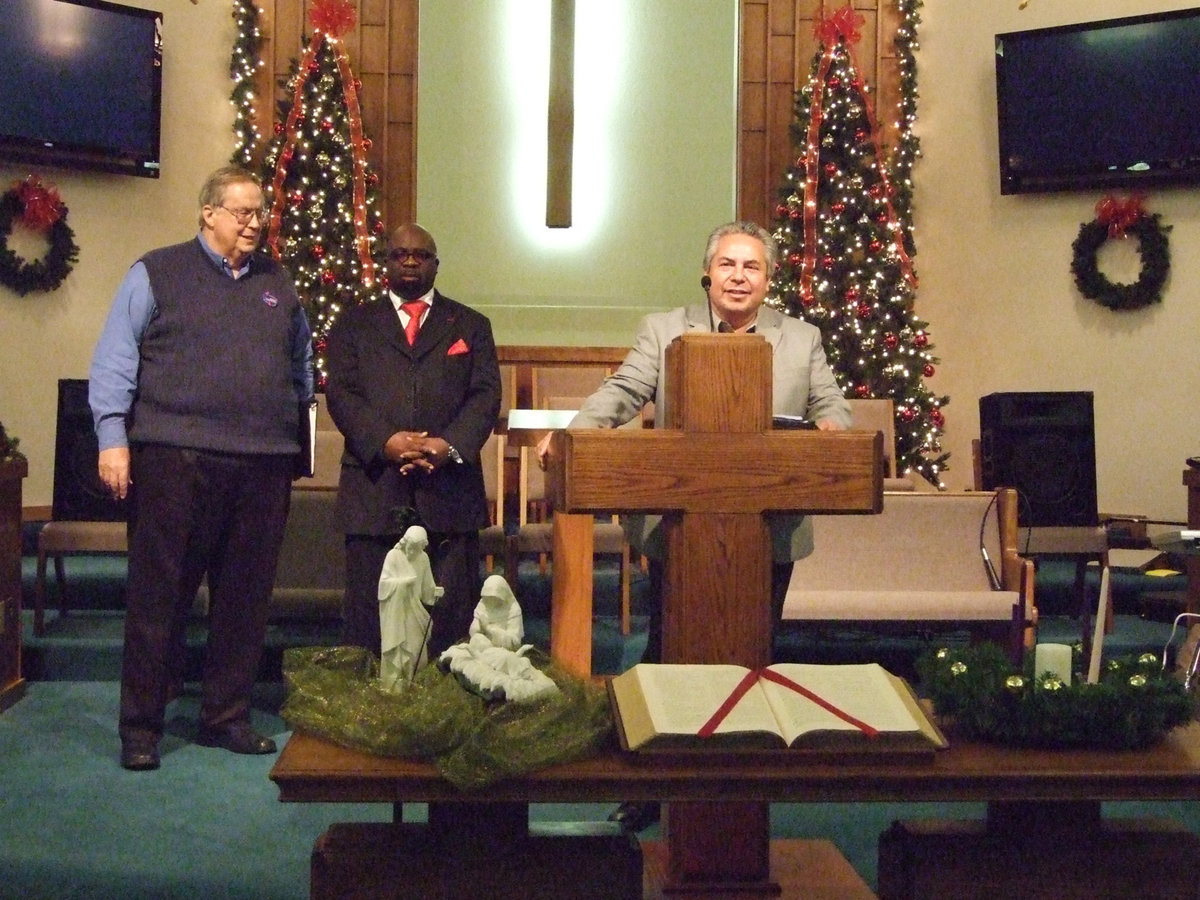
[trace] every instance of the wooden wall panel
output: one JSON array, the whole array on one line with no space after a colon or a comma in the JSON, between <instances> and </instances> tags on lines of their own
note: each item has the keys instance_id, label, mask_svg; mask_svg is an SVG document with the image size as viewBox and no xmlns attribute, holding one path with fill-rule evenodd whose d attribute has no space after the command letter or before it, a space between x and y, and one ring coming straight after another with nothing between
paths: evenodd
<instances>
[{"instance_id":1,"label":"wooden wall panel","mask_svg":"<svg viewBox=\"0 0 1200 900\"><path fill-rule=\"evenodd\" d=\"M844 0L741 0L738 147L738 215L771 226L778 188L795 155L790 134L795 92L806 82L817 46L812 22L844 4ZM382 214L389 229L415 216L418 51L418 0L356 0L359 14L355 30L343 40L354 71L361 81L364 127L373 144L368 158L381 179ZM894 144L898 83L892 43L899 18L893 0L855 0L855 10L865 18L862 41L855 47L856 61L869 84L886 145ZM260 0L264 65L259 77L260 131L269 136L275 114L276 80L302 52L309 4L304 0Z\"/></svg>"},{"instance_id":2,"label":"wooden wall panel","mask_svg":"<svg viewBox=\"0 0 1200 900\"><path fill-rule=\"evenodd\" d=\"M845 0L741 0L742 17L739 122L738 216L771 227L779 188L796 155L790 133L796 92L807 82L818 46L813 23L843 5ZM866 20L861 27L862 39L854 48L856 65L872 90L871 98L882 126L884 143L893 144L898 88L893 41L900 14L891 0L854 0L855 11Z\"/></svg>"},{"instance_id":3,"label":"wooden wall panel","mask_svg":"<svg viewBox=\"0 0 1200 900\"><path fill-rule=\"evenodd\" d=\"M411 219L415 208L415 147L416 95L414 84L416 75L418 0L356 0L358 11L356 26L341 39L355 76L362 84L360 101L364 130L371 141L368 163L380 177L381 214L388 229ZM264 65L257 79L260 99L260 130L269 137L282 91L277 86L278 78L289 71L292 61L302 55L309 30L307 18L311 4L302 0L259 0Z\"/></svg>"}]
</instances>

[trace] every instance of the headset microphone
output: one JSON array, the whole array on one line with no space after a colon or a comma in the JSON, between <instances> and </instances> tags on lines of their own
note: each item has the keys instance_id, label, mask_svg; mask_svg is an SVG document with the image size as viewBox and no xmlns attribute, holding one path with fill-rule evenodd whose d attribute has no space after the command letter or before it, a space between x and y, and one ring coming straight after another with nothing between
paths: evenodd
<instances>
[{"instance_id":1,"label":"headset microphone","mask_svg":"<svg viewBox=\"0 0 1200 900\"><path fill-rule=\"evenodd\" d=\"M701 278L700 283L701 287L706 291L711 287L712 282L709 276L706 275Z\"/></svg>"}]
</instances>

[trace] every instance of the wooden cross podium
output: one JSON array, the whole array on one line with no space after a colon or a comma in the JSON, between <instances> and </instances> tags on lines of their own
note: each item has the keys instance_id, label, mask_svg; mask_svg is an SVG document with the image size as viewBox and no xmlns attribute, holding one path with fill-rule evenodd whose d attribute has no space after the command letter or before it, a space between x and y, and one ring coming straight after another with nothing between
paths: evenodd
<instances>
[{"instance_id":1,"label":"wooden cross podium","mask_svg":"<svg viewBox=\"0 0 1200 900\"><path fill-rule=\"evenodd\" d=\"M670 663L726 663L758 668L770 664L772 629L770 602L771 542L765 513L879 513L882 509L882 437L877 433L772 430L772 352L759 335L684 334L667 349L665 378L667 427L650 430L594 429L556 432L552 441L549 493L554 510L554 565L551 628L551 655L580 675L590 675L592 620L592 530L594 513L663 513L666 545L663 597L663 661ZM667 891L694 893L779 894L769 872L769 808L767 802L715 802L670 804L665 821L668 854Z\"/></svg>"}]
</instances>

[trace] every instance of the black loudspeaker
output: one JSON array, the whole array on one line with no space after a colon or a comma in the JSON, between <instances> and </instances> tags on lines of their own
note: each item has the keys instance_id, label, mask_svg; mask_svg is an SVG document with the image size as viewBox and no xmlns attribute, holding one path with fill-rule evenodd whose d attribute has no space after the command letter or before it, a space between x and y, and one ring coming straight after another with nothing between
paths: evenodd
<instances>
[{"instance_id":1,"label":"black loudspeaker","mask_svg":"<svg viewBox=\"0 0 1200 900\"><path fill-rule=\"evenodd\" d=\"M127 501L114 500L100 480L98 473L98 443L94 432L92 415L88 402L88 381L84 379L61 379L58 383L58 392L52 504L52 519L68 521L124 521L127 517Z\"/></svg>"},{"instance_id":2,"label":"black loudspeaker","mask_svg":"<svg viewBox=\"0 0 1200 900\"><path fill-rule=\"evenodd\" d=\"M1022 526L1096 526L1098 522L1093 403L1092 392L1028 392L1024 393L996 393L982 397L979 402L981 432L980 459L983 488L1012 487L1020 493L1019 521Z\"/></svg>"}]
</instances>

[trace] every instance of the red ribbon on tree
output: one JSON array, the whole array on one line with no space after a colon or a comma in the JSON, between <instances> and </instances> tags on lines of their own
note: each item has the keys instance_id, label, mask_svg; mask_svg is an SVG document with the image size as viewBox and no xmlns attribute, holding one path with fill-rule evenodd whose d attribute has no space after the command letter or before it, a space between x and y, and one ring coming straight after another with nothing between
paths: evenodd
<instances>
[{"instance_id":1,"label":"red ribbon on tree","mask_svg":"<svg viewBox=\"0 0 1200 900\"><path fill-rule=\"evenodd\" d=\"M812 285L816 266L817 239L817 184L819 176L819 135L823 117L823 101L824 87L838 42L845 39L851 66L857 71L852 48L862 37L859 27L865 23L865 18L855 12L851 4L847 4L826 17L820 18L814 23L814 34L824 47L816 76L817 87L812 95L804 161L805 171L805 197L803 213L804 237L804 254L800 279L800 298L806 307L814 301ZM899 258L905 278L915 287L917 282L910 260L904 248L894 210L888 197L890 191L881 150L877 141L875 147L877 166L883 185L893 246ZM864 90L862 97L873 137L878 131L873 108Z\"/></svg>"},{"instance_id":2,"label":"red ribbon on tree","mask_svg":"<svg viewBox=\"0 0 1200 900\"><path fill-rule=\"evenodd\" d=\"M1098 222L1108 226L1109 237L1116 239L1125 237L1126 230L1142 218L1145 214L1144 197L1139 194L1132 194L1122 200L1109 193L1097 203L1095 208Z\"/></svg>"},{"instance_id":3,"label":"red ribbon on tree","mask_svg":"<svg viewBox=\"0 0 1200 900\"><path fill-rule=\"evenodd\" d=\"M355 26L357 13L354 3L350 0L315 0L312 7L309 18L311 24L315 30L321 31L335 38L339 38Z\"/></svg>"},{"instance_id":4,"label":"red ribbon on tree","mask_svg":"<svg viewBox=\"0 0 1200 900\"><path fill-rule=\"evenodd\" d=\"M57 189L44 183L36 176L29 176L23 181L13 183L11 187L16 193L23 206L23 210L18 220L24 227L45 234L63 215L63 206Z\"/></svg>"}]
</instances>

